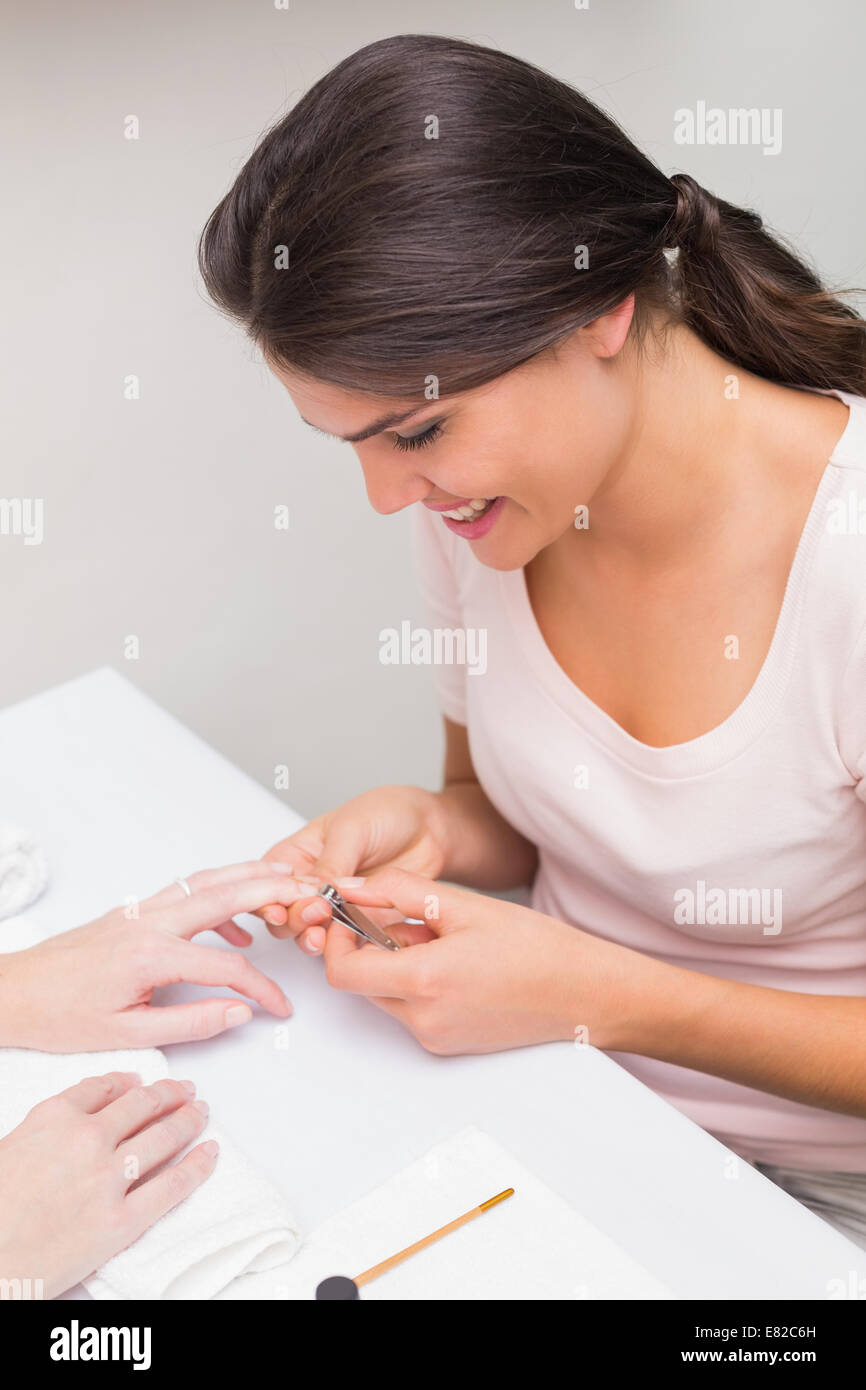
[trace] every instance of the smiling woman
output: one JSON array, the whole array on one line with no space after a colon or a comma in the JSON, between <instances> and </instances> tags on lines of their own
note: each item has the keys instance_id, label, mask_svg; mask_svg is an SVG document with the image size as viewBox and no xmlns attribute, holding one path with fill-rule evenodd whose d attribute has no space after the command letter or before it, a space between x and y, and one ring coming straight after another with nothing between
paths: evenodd
<instances>
[{"instance_id":1,"label":"smiling woman","mask_svg":"<svg viewBox=\"0 0 866 1390\"><path fill-rule=\"evenodd\" d=\"M504 52L436 35L398 35L357 51L326 74L263 138L204 227L198 256L213 301L244 326L307 423L354 445L373 507L384 514L412 507L420 578L440 633L484 633L484 679L469 680L465 663L433 664L448 745L444 788L379 787L333 810L269 852L336 885L401 939L396 954L361 948L313 897L263 911L273 930L325 955L331 984L366 995L435 1052L485 1051L559 1039L587 1039L861 1243L866 1243L866 549L866 537L828 530L827 509L866 485L866 324L751 212L713 196L684 173L668 179L607 115L567 84ZM769 929L764 914L682 910L682 904L729 902L731 893L774 906ZM484 890L532 884L531 909L459 890L457 883Z\"/></svg>"}]
</instances>

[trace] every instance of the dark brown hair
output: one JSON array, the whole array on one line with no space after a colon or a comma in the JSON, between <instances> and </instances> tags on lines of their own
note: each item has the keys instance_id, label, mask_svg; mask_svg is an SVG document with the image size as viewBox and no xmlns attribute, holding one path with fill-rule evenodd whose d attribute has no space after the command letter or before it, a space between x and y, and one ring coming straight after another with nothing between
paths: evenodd
<instances>
[{"instance_id":1,"label":"dark brown hair","mask_svg":"<svg viewBox=\"0 0 866 1390\"><path fill-rule=\"evenodd\" d=\"M212 300L243 325L267 358L320 380L384 396L422 398L426 378L435 374L441 395L482 385L526 361L636 292L635 334L641 334L653 308L687 324L710 348L732 363L775 382L866 393L866 322L822 286L818 276L763 228L760 216L715 197L685 174L669 179L638 149L616 123L578 91L525 61L484 46L442 36L409 34L363 46L327 73L265 134L203 229L199 247L200 270Z\"/></svg>"}]
</instances>

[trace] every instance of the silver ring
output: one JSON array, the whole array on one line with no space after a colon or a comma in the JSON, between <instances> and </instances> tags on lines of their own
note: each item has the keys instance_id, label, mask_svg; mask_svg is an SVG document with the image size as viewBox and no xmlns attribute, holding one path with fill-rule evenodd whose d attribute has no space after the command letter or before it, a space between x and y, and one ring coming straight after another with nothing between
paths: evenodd
<instances>
[{"instance_id":1,"label":"silver ring","mask_svg":"<svg viewBox=\"0 0 866 1390\"><path fill-rule=\"evenodd\" d=\"M179 877L173 881L176 883L182 888L186 896L190 897L192 896L192 892L185 878Z\"/></svg>"}]
</instances>

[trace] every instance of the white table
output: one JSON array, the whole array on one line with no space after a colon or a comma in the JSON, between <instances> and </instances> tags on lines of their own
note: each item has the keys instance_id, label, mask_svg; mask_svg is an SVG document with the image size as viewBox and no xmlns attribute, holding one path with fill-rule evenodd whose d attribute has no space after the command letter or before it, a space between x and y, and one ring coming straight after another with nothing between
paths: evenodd
<instances>
[{"instance_id":1,"label":"white table","mask_svg":"<svg viewBox=\"0 0 866 1390\"><path fill-rule=\"evenodd\" d=\"M251 1024L217 1039L165 1049L174 1074L192 1076L220 1123L285 1192L306 1231L466 1124L475 1124L489 1133L682 1298L827 1298L828 1279L866 1279L866 1254L742 1161L735 1181L725 1175L730 1152L599 1051L560 1043L482 1057L440 1058L429 1055L393 1020L365 1001L329 989L321 960L304 957L291 942L275 942L256 919L245 919L257 935L250 957L285 988L295 1004L284 1047L276 1045L278 1021L258 1011ZM64 929L88 920L129 895L142 896L196 868L253 858L303 821L111 669L104 668L0 712L0 815L35 831L48 851L51 883L38 905L39 917Z\"/></svg>"}]
</instances>

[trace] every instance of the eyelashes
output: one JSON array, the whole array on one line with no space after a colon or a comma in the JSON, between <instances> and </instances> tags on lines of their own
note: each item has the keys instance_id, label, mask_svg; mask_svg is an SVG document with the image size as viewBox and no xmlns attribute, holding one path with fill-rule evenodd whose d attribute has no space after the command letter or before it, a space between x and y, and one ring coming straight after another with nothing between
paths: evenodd
<instances>
[{"instance_id":1,"label":"eyelashes","mask_svg":"<svg viewBox=\"0 0 866 1390\"><path fill-rule=\"evenodd\" d=\"M421 434L407 438L394 433L392 437L393 446L402 452L426 447L434 442L442 433L442 422L434 422L428 429Z\"/></svg>"}]
</instances>

